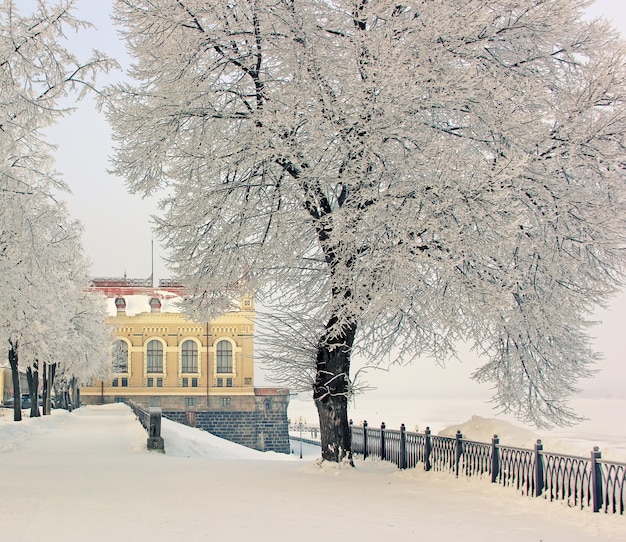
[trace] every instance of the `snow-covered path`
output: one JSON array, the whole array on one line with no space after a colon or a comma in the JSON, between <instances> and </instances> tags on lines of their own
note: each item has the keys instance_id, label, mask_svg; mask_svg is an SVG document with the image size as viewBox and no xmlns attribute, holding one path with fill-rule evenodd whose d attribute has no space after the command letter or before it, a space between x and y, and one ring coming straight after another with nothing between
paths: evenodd
<instances>
[{"instance_id":1,"label":"snow-covered path","mask_svg":"<svg viewBox=\"0 0 626 542\"><path fill-rule=\"evenodd\" d=\"M626 540L626 518L600 516L537 499L530 499L480 480L456 480L447 474L425 473L420 469L402 472L386 464L375 462L358 463L357 469L318 467L315 462L236 448L209 435L164 420L167 455L145 452L146 435L128 408L122 405L82 408L72 413L56 412L52 417L15 423L0 418L0 483L2 499L0 506L0 539L14 542L51 541L180 541L230 540L281 541L408 540L425 539L477 541L500 539L509 542Z\"/></svg>"}]
</instances>

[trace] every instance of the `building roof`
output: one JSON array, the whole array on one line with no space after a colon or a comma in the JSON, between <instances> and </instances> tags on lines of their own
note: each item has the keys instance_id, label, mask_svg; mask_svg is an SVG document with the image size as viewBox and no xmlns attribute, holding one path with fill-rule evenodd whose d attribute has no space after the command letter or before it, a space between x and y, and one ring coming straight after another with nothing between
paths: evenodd
<instances>
[{"instance_id":1,"label":"building roof","mask_svg":"<svg viewBox=\"0 0 626 542\"><path fill-rule=\"evenodd\" d=\"M160 279L158 288L154 288L152 278L146 279L136 279L124 277L108 278L93 278L89 290L103 293L107 298L107 312L111 317L118 314L116 299L121 298L125 301L125 312L128 317L152 311L151 299L159 299L161 306L159 312L170 313L181 313L178 303L182 297L184 292L182 285L168 279Z\"/></svg>"},{"instance_id":2,"label":"building roof","mask_svg":"<svg viewBox=\"0 0 626 542\"><path fill-rule=\"evenodd\" d=\"M179 297L183 295L184 291L183 285L170 279L160 279L156 289L152 278L144 279L129 278L125 276L123 277L98 277L93 279L90 286L90 290L103 292L108 297L115 297L127 295L151 295L152 292L156 292L161 296L175 295Z\"/></svg>"},{"instance_id":3,"label":"building roof","mask_svg":"<svg viewBox=\"0 0 626 542\"><path fill-rule=\"evenodd\" d=\"M125 277L95 278L90 283L89 291L102 293L106 296L107 312L109 316L115 316L121 313L127 316L135 316L139 314L152 312L171 313L182 313L180 303L185 295L185 289L181 283L168 279L160 279L157 287L153 286L153 278L143 279L136 279ZM226 309L228 313L238 312L243 308L235 302L233 307ZM247 311L254 310L253 305L248 298L244 303Z\"/></svg>"}]
</instances>

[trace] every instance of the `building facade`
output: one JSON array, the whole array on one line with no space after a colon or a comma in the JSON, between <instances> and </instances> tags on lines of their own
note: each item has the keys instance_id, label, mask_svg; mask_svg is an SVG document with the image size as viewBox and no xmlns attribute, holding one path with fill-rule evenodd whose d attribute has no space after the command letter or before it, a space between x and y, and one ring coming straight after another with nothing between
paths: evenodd
<instances>
[{"instance_id":1,"label":"building facade","mask_svg":"<svg viewBox=\"0 0 626 542\"><path fill-rule=\"evenodd\" d=\"M0 403L2 403L11 397L13 392L12 387L11 374L9 368L0 367Z\"/></svg>"},{"instance_id":2,"label":"building facade","mask_svg":"<svg viewBox=\"0 0 626 542\"><path fill-rule=\"evenodd\" d=\"M288 390L281 388L254 388L254 299L245 296L240 299L238 307L209 322L201 323L190 321L175 307L183 292L181 285L162 280L157 288L152 287L151 280L123 278L115 279L95 279L92 284L92 291L102 292L106 296L110 315L108 321L113 331L111 374L107 381L95 381L91 386L81 388L81 401L86 404L101 404L130 400L147 407L156 406L161 408L164 416L258 450L289 453L287 410L289 397Z\"/></svg>"}]
</instances>

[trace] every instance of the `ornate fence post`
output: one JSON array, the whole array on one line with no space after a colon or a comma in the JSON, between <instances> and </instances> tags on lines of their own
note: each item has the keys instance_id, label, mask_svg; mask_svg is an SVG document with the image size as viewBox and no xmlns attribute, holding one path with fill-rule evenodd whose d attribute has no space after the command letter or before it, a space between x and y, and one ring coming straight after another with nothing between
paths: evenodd
<instances>
[{"instance_id":1,"label":"ornate fence post","mask_svg":"<svg viewBox=\"0 0 626 542\"><path fill-rule=\"evenodd\" d=\"M496 483L499 473L499 438L497 434L495 434L492 439L491 454L491 482Z\"/></svg>"},{"instance_id":2,"label":"ornate fence post","mask_svg":"<svg viewBox=\"0 0 626 542\"><path fill-rule=\"evenodd\" d=\"M591 488L593 512L599 512L601 509L603 504L602 487L602 472L601 467L597 460L601 458L601 453L596 445L591 453Z\"/></svg>"},{"instance_id":3,"label":"ornate fence post","mask_svg":"<svg viewBox=\"0 0 626 542\"><path fill-rule=\"evenodd\" d=\"M152 450L164 453L164 441L161 435L161 420L162 412L160 408L152 407L149 410L149 418L147 448L148 450Z\"/></svg>"},{"instance_id":4,"label":"ornate fence post","mask_svg":"<svg viewBox=\"0 0 626 542\"><path fill-rule=\"evenodd\" d=\"M430 428L426 427L425 433L424 446L425 446L424 453L424 469L429 472L432 468L431 460L430 459L432 451L431 432Z\"/></svg>"},{"instance_id":5,"label":"ornate fence post","mask_svg":"<svg viewBox=\"0 0 626 542\"><path fill-rule=\"evenodd\" d=\"M404 424L401 424L400 431L400 437L399 456L398 467L401 469L406 469L406 429Z\"/></svg>"},{"instance_id":6,"label":"ornate fence post","mask_svg":"<svg viewBox=\"0 0 626 542\"><path fill-rule=\"evenodd\" d=\"M533 496L537 497L541 495L543 491L544 485L544 468L542 451L543 449L542 441L538 439L535 445L534 450L534 494Z\"/></svg>"},{"instance_id":7,"label":"ornate fence post","mask_svg":"<svg viewBox=\"0 0 626 542\"><path fill-rule=\"evenodd\" d=\"M368 440L367 433L368 423L365 419L363 422L363 457L365 460L368 456Z\"/></svg>"},{"instance_id":8,"label":"ornate fence post","mask_svg":"<svg viewBox=\"0 0 626 542\"><path fill-rule=\"evenodd\" d=\"M459 473L460 458L463 453L462 437L462 433L458 429L456 434L455 449L455 454L454 461L455 465L454 465L456 477L458 477Z\"/></svg>"},{"instance_id":9,"label":"ornate fence post","mask_svg":"<svg viewBox=\"0 0 626 542\"><path fill-rule=\"evenodd\" d=\"M385 438L385 430L386 426L385 422L381 422L380 435L380 457L381 461L386 459Z\"/></svg>"}]
</instances>

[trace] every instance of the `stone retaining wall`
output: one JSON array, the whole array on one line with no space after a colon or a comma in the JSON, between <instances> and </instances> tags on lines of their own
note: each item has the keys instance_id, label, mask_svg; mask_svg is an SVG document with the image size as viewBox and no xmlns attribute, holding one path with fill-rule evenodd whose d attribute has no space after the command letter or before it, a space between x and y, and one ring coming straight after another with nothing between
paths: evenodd
<instances>
[{"instance_id":1,"label":"stone retaining wall","mask_svg":"<svg viewBox=\"0 0 626 542\"><path fill-rule=\"evenodd\" d=\"M88 396L85 404L95 404L110 403L129 400L145 408L160 407L164 416L177 422L202 429L227 440L261 451L269 451L290 454L287 409L289 401L289 390L282 388L254 388L254 394L242 395L221 393L209 397L199 396L193 406L186 407L184 394L170 395L164 394L157 396L132 394L132 390L126 395L121 388L115 391L120 395Z\"/></svg>"}]
</instances>

